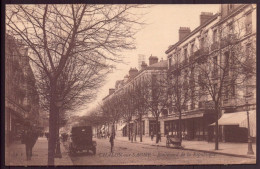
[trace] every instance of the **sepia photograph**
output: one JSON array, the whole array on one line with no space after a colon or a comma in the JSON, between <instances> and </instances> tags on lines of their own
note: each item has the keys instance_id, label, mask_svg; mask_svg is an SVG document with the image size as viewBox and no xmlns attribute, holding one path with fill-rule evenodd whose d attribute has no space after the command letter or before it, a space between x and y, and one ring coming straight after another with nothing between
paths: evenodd
<instances>
[{"instance_id":1,"label":"sepia photograph","mask_svg":"<svg viewBox=\"0 0 260 169\"><path fill-rule=\"evenodd\" d=\"M4 98L5 147L4 154L5 166L94 166L129 165L201 165L256 164L257 144L256 102L257 48L256 40L257 34L257 4L228 4L223 4L5 4L4 63L5 67Z\"/></svg>"}]
</instances>

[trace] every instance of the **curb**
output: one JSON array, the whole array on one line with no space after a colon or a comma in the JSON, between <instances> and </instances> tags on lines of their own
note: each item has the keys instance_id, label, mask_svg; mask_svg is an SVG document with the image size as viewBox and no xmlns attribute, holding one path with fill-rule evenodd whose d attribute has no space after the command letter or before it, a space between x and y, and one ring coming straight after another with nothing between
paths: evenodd
<instances>
[{"instance_id":1,"label":"curb","mask_svg":"<svg viewBox=\"0 0 260 169\"><path fill-rule=\"evenodd\" d=\"M245 158L256 159L256 157L247 155L231 154L230 153L218 152L207 150L203 150L188 148L184 148L183 146L182 150L198 151L201 152L212 153L217 154L230 156L237 157L241 157ZM159 147L165 147L167 146L152 144L150 144L142 142L132 142L134 143L147 145ZM122 141L127 142L129 141L123 140L119 140Z\"/></svg>"}]
</instances>

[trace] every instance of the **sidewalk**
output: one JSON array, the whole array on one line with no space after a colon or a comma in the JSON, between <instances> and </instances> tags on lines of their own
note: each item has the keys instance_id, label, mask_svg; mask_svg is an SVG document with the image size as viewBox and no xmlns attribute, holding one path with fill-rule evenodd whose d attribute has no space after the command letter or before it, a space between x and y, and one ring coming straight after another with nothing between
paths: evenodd
<instances>
[{"instance_id":1,"label":"sidewalk","mask_svg":"<svg viewBox=\"0 0 260 169\"><path fill-rule=\"evenodd\" d=\"M33 148L33 155L31 160L27 161L26 158L25 145L20 143L18 141L12 144L8 147L6 147L5 152L5 165L8 166L47 166L48 150L48 142L46 138L47 137L39 137L34 147ZM61 143L60 145L62 156L62 158L55 158L55 166L64 165L73 165L73 164L70 158L65 150L64 146Z\"/></svg>"},{"instance_id":2,"label":"sidewalk","mask_svg":"<svg viewBox=\"0 0 260 169\"><path fill-rule=\"evenodd\" d=\"M190 141L184 140L183 139L182 144L183 149L187 150L198 151L214 153L219 154L234 156L240 157L255 158L256 158L256 145L254 142L253 147L254 155L247 155L248 145L247 143L227 143L219 142L219 150L215 150L215 143L213 142L199 141ZM166 147L166 137L162 137L160 142L157 145L155 142L155 136L152 142L150 137L145 137L144 135L143 139L143 142L140 142L140 138L138 136L136 139L137 141L133 143L145 144L148 145L157 146ZM128 137L116 137L116 140L118 140L130 142L132 142L128 140Z\"/></svg>"}]
</instances>

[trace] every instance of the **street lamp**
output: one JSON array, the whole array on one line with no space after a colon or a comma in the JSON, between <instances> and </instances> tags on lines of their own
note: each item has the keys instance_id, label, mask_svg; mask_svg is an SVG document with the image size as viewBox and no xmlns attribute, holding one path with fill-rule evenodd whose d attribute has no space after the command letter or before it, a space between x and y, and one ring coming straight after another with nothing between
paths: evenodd
<instances>
[{"instance_id":1,"label":"street lamp","mask_svg":"<svg viewBox=\"0 0 260 169\"><path fill-rule=\"evenodd\" d=\"M249 94L248 93L246 89L246 95L244 96L245 98L246 103L245 107L246 105L247 117L248 131L248 150L247 154L249 155L253 155L254 154L252 146L252 142L250 134L250 130L249 115L249 109L248 98L252 96ZM246 88L247 90L247 87Z\"/></svg>"}]
</instances>

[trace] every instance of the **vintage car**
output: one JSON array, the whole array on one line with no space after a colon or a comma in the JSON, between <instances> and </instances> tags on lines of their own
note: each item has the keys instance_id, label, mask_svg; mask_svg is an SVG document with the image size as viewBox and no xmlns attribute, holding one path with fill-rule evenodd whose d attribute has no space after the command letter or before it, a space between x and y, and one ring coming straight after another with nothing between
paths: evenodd
<instances>
[{"instance_id":1,"label":"vintage car","mask_svg":"<svg viewBox=\"0 0 260 169\"><path fill-rule=\"evenodd\" d=\"M96 154L96 145L97 147L96 141L93 141L92 138L92 127L90 126L78 126L76 127L72 127L71 133L69 141L69 151L71 154L75 154L75 153L84 151L85 150L86 150L89 152L90 149L93 153L94 154Z\"/></svg>"}]
</instances>

